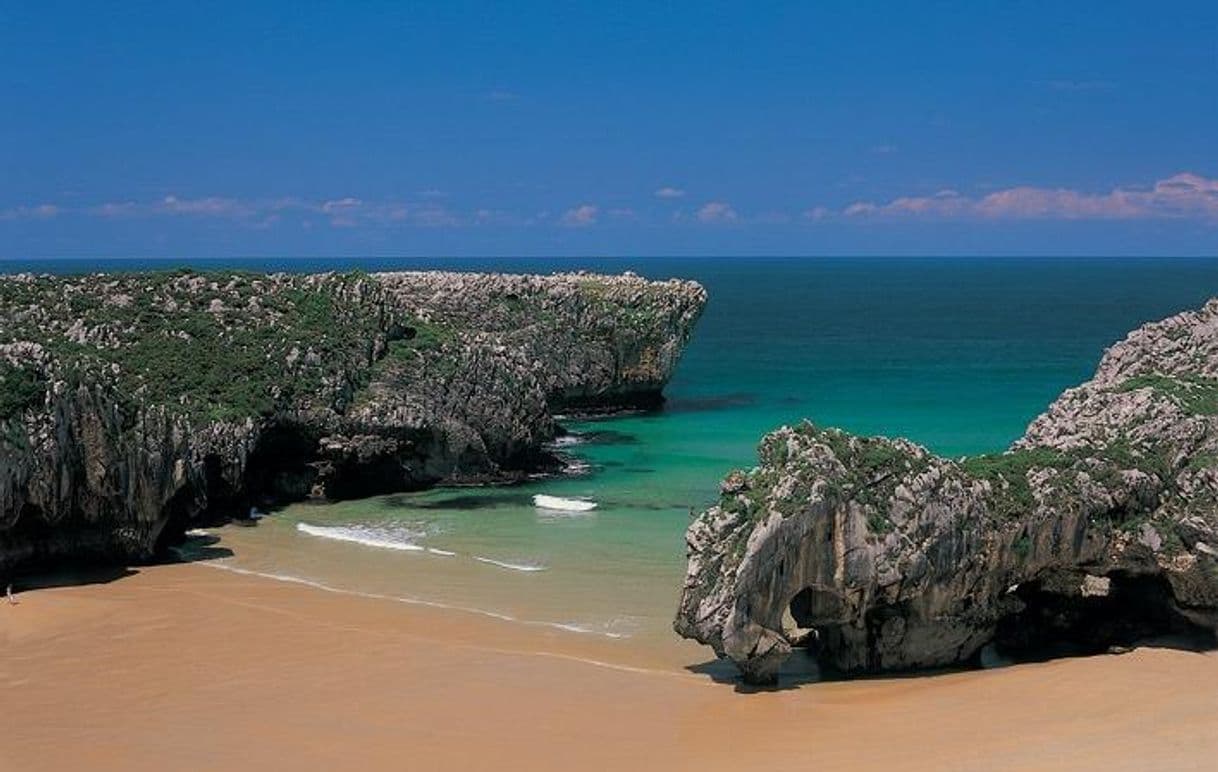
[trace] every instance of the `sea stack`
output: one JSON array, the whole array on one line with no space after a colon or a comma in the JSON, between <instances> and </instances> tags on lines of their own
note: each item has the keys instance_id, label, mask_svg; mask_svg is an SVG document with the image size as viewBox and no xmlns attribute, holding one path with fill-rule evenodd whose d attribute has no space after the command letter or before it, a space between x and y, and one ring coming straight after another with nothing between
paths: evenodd
<instances>
[{"instance_id":1,"label":"sea stack","mask_svg":"<svg viewBox=\"0 0 1218 772\"><path fill-rule=\"evenodd\" d=\"M774 431L760 442L758 467L730 474L721 484L721 500L694 520L687 532L689 564L674 628L735 662L748 681L771 684L794 646L809 645L823 665L845 673L892 671L966 664L991 642L999 651L1020 654L1061 643L1076 651L1102 651L1150 635L1179 632L1211 637L1218 624L1218 299L1202 308L1141 327L1107 351L1093 379L1063 393L1006 453L955 460L941 458L906 440L860 437L807 423Z\"/></svg>"},{"instance_id":2,"label":"sea stack","mask_svg":"<svg viewBox=\"0 0 1218 772\"><path fill-rule=\"evenodd\" d=\"M707 299L695 282L578 273L541 276L430 272L314 275L167 272L64 277L17 275L0 278L0 577L78 557L122 562L148 560L195 523L225 520L260 506L314 496L335 499L426 487L441 482L510 481L555 465L542 446L555 435L555 413L656 406Z\"/></svg>"}]
</instances>

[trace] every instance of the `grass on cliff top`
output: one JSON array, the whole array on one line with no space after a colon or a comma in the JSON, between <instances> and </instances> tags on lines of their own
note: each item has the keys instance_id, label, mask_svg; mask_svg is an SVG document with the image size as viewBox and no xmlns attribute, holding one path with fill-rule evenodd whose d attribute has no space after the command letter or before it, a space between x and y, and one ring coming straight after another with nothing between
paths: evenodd
<instances>
[{"instance_id":1,"label":"grass on cliff top","mask_svg":"<svg viewBox=\"0 0 1218 772\"><path fill-rule=\"evenodd\" d=\"M979 455L966 458L960 463L961 468L972 476L991 481L1016 477L1023 478L1034 468L1067 468L1075 462L1075 457L1057 450L1038 447L1007 452Z\"/></svg>"},{"instance_id":2,"label":"grass on cliff top","mask_svg":"<svg viewBox=\"0 0 1218 772\"><path fill-rule=\"evenodd\" d=\"M282 315L272 324L228 328L217 315L202 310L158 319L120 355L129 388L144 388L151 401L168 404L185 396L188 404L212 420L234 419L267 414L299 397L320 393L326 377L341 378L343 364L352 348L359 350L370 345L369 330L357 320L345 319L338 313L334 299L323 291L287 290L277 301L275 310ZM311 348L320 361L290 365L294 349L298 357Z\"/></svg>"},{"instance_id":3,"label":"grass on cliff top","mask_svg":"<svg viewBox=\"0 0 1218 772\"><path fill-rule=\"evenodd\" d=\"M1026 513L1036 506L1036 502L1027 478L1029 473L1036 469L1070 470L1087 458L1097 462L1088 464L1085 470L1089 476L1105 486L1114 487L1120 484L1119 478L1123 470L1139 470L1157 477L1165 484L1170 484L1173 476L1170 460L1158 449L1151 447L1135 447L1124 439L1115 441L1104 447L1067 452L1041 447L970 457L961 461L959 465L963 471L975 478L989 481L995 490L996 514L1013 517Z\"/></svg>"},{"instance_id":4,"label":"grass on cliff top","mask_svg":"<svg viewBox=\"0 0 1218 772\"><path fill-rule=\"evenodd\" d=\"M836 428L820 428L806 420L793 427L794 432L830 449L848 472L844 477L834 477L826 480L829 489L842 497L851 498L868 509L868 525L873 533L886 534L895 527L889 516L888 503L901 481L924 470L929 464L928 458L885 438L857 436ZM782 468L789 462L786 441L780 433L766 436L759 449L759 457L766 468Z\"/></svg>"},{"instance_id":5,"label":"grass on cliff top","mask_svg":"<svg viewBox=\"0 0 1218 772\"><path fill-rule=\"evenodd\" d=\"M868 509L867 521L869 529L874 533L882 535L892 531L895 527L888 510L888 503L898 483L908 475L917 473L928 465L927 459L919 457L883 438L855 437L853 443L847 440L848 434L836 433L836 441L829 441L838 458L850 468L858 470L851 482L854 498Z\"/></svg>"},{"instance_id":6,"label":"grass on cliff top","mask_svg":"<svg viewBox=\"0 0 1218 772\"><path fill-rule=\"evenodd\" d=\"M1173 399L1189 412L1202 415L1218 415L1218 380L1194 376L1177 377L1158 374L1146 374L1132 377L1122 382L1118 388L1122 393L1144 388L1150 388Z\"/></svg>"},{"instance_id":7,"label":"grass on cliff top","mask_svg":"<svg viewBox=\"0 0 1218 772\"><path fill-rule=\"evenodd\" d=\"M960 466L966 473L975 478L988 481L999 495L997 513L1006 516L1015 516L1031 510L1036 504L1027 476L1033 469L1042 468L1065 469L1073 465L1077 458L1049 448L1032 448L1003 453L988 454L970 457L960 462ZM1005 496L1001 496L1005 485Z\"/></svg>"},{"instance_id":8,"label":"grass on cliff top","mask_svg":"<svg viewBox=\"0 0 1218 772\"><path fill-rule=\"evenodd\" d=\"M1210 452L1204 452L1194 455L1187 463L1187 468L1196 471L1213 468L1218 468L1218 453Z\"/></svg>"},{"instance_id":9,"label":"grass on cliff top","mask_svg":"<svg viewBox=\"0 0 1218 772\"><path fill-rule=\"evenodd\" d=\"M0 421L7 420L37 405L43 399L45 392L45 383L40 375L27 369L0 361Z\"/></svg>"},{"instance_id":10,"label":"grass on cliff top","mask_svg":"<svg viewBox=\"0 0 1218 772\"><path fill-rule=\"evenodd\" d=\"M1094 481L1111 489L1122 485L1122 472L1135 469L1157 477L1167 489L1174 484L1173 462L1164 448L1117 439L1103 448L1092 447L1069 451L1038 447L968 457L958 462L959 469L971 478L988 481L992 488L990 513L1009 520L1028 515L1037 505L1028 477L1035 469L1054 469L1069 475L1086 473ZM930 459L883 438L855 436L837 429L822 429L805 421L793 428L796 433L828 447L847 470L847 474L827 481L831 490L866 507L868 528L880 536L895 528L886 506L899 482L929 466ZM762 466L747 474L750 484L743 494L721 496L720 505L726 510L755 518L765 511L763 506L773 469L783 468L792 463L782 434L768 435L758 450ZM1125 530L1137 525L1141 514L1118 509L1108 515L1114 525ZM1214 454L1194 459L1189 465L1198 468L1213 464ZM1067 495L1076 478L1067 475L1058 491Z\"/></svg>"},{"instance_id":11,"label":"grass on cliff top","mask_svg":"<svg viewBox=\"0 0 1218 772\"><path fill-rule=\"evenodd\" d=\"M0 281L0 298L11 319L22 319L21 309L36 305L49 311L40 324L30 323L6 331L8 339L39 341L56 355L69 382L105 381L129 404L159 404L186 415L214 420L250 418L318 399L323 407L346 398L369 369L372 343L381 330L376 314L338 299L338 293L365 277L360 273L339 275L317 285L291 279L271 286L266 276L234 272L192 273L178 272L36 280L30 283ZM68 325L74 320L83 321L92 335L83 343L68 338ZM28 383L4 399L6 404L20 404ZM127 302L114 302L118 293L127 295Z\"/></svg>"},{"instance_id":12,"label":"grass on cliff top","mask_svg":"<svg viewBox=\"0 0 1218 772\"><path fill-rule=\"evenodd\" d=\"M400 351L425 351L438 349L456 339L456 331L449 326L426 321L421 319L411 318L404 323L406 331L401 339L393 342L392 347Z\"/></svg>"},{"instance_id":13,"label":"grass on cliff top","mask_svg":"<svg viewBox=\"0 0 1218 772\"><path fill-rule=\"evenodd\" d=\"M390 341L384 356L375 366L374 371L382 374L386 368L393 368L418 363L420 358L432 352L439 352L448 344L456 340L458 336L457 330L450 326L431 322L416 318L410 318L403 323L404 333L401 337ZM456 360L447 356L430 358L436 372L443 375L451 375L456 369Z\"/></svg>"}]
</instances>

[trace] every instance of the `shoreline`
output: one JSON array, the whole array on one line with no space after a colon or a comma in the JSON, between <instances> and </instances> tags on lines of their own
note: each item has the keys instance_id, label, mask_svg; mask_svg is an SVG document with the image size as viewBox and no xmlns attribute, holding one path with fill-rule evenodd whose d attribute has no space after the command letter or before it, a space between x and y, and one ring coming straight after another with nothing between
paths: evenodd
<instances>
[{"instance_id":1,"label":"shoreline","mask_svg":"<svg viewBox=\"0 0 1218 772\"><path fill-rule=\"evenodd\" d=\"M105 583L51 587L19 593L16 605L0 604L0 693L7 724L0 769L55 769L88 763L97 769L234 768L269 766L403 768L501 768L506 763L536 768L862 768L894 763L904 768L1201 768L1218 754L1218 733L1211 731L1218 700L1218 656L1161 649L948 674L813 683L744 695L695 667L657 662L622 642L531 627L444 609L323 591L312 587L185 563L140 568ZM706 662L710 651L690 644L688 666Z\"/></svg>"}]
</instances>

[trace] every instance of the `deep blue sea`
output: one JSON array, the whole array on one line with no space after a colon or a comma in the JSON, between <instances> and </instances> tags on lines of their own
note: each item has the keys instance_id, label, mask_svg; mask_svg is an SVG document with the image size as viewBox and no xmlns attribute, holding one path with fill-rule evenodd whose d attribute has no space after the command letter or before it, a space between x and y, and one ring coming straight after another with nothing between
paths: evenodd
<instances>
[{"instance_id":1,"label":"deep blue sea","mask_svg":"<svg viewBox=\"0 0 1218 772\"><path fill-rule=\"evenodd\" d=\"M705 284L711 300L670 388L663 412L571 426L579 433L613 428L613 442L588 442L569 449L589 465L586 473L515 488L431 492L322 506L292 506L254 529L229 529L221 537L235 552L228 567L316 582L338 589L444 604L626 640L665 640L683 568L683 532L690 513L714 499L718 481L730 468L752 465L757 441L767 430L802 418L867 434L903 435L951 456L999 450L1009 444L1060 391L1089 377L1105 348L1144 322L1198 306L1218 293L1218 260L1065 258L658 258L650 259L400 259L0 262L0 269L70 272L181 267L299 271L433 268L547 273L566 270L631 271L653 278L690 277ZM556 518L530 506L536 492L593 497L601 505L591 515Z\"/></svg>"}]
</instances>

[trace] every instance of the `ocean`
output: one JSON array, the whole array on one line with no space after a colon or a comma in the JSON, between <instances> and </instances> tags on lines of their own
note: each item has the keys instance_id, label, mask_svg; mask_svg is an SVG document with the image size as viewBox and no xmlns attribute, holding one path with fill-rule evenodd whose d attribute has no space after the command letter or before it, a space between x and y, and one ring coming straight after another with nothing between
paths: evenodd
<instances>
[{"instance_id":1,"label":"ocean","mask_svg":"<svg viewBox=\"0 0 1218 772\"><path fill-rule=\"evenodd\" d=\"M950 457L1002 450L1064 389L1089 377L1106 348L1139 324L1200 305L1218 293L1218 259L656 258L638 259L317 260L313 259L198 261L41 261L0 263L0 270L85 271L177 266L302 271L360 268L374 270L431 268L546 273L562 270L633 271L652 278L688 277L704 283L711 299L658 413L568 422L571 474L512 487L441 489L323 505L295 504L261 520L257 528L220 528L206 564L316 584L329 589L451 607L665 652L676 643L670 626L684 569L684 530L691 515L716 499L718 482L730 469L751 466L759 437L780 425L805 419L862 433L905 436ZM599 505L588 513L550 513L531 506L535 493L589 498Z\"/></svg>"}]
</instances>

